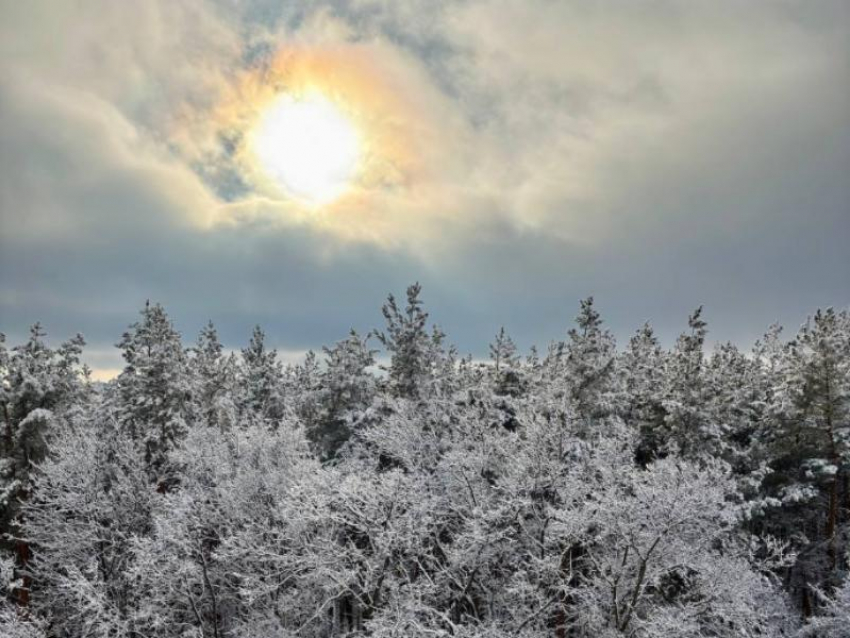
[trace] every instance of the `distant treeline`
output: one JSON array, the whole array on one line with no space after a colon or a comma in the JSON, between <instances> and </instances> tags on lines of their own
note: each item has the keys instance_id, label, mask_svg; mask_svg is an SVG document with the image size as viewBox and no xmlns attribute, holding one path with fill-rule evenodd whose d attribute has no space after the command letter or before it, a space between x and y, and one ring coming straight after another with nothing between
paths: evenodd
<instances>
[{"instance_id":1,"label":"distant treeline","mask_svg":"<svg viewBox=\"0 0 850 638\"><path fill-rule=\"evenodd\" d=\"M0 636L12 638L318 638L323 637L426 638L658 638L812 636L850 637L850 314L820 309L794 334L784 337L775 326L747 353L727 342L706 352L707 325L698 309L672 348L664 349L646 324L619 350L590 298L582 302L573 327L544 351L520 354L504 329L493 339L488 363L460 356L425 313L416 284L401 303L391 296L383 308L384 328L362 336L355 333L294 365L283 365L258 326L241 354L226 353L211 323L188 348L161 306L148 304L118 343L127 367L109 383L94 383L80 360L85 341L79 336L53 350L38 324L25 344L0 348Z\"/></svg>"}]
</instances>

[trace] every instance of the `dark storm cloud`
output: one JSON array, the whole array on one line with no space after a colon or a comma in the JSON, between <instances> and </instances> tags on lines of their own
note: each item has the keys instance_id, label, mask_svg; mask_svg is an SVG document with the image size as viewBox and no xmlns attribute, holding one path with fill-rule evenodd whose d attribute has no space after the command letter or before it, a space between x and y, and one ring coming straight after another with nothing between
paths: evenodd
<instances>
[{"instance_id":1,"label":"dark storm cloud","mask_svg":"<svg viewBox=\"0 0 850 638\"><path fill-rule=\"evenodd\" d=\"M380 304L390 290L401 296L407 283L422 281L429 310L462 350L484 355L487 342L503 323L524 347L562 336L582 296L595 294L604 316L622 340L643 321L651 319L669 343L694 307L704 303L713 339L749 342L774 320L795 328L815 306L850 304L850 186L850 11L840 2L788 3L661 3L602 12L573 3L437 3L358 1L345 7L310 2L282 15L273 3L186 2L181 10L198 19L169 21L169 15L115 8L101 26L97 10L81 19L71 11L5 6L0 92L0 323L12 342L23 338L28 324L40 319L57 340L83 331L92 345L91 362L102 369L120 365L111 346L147 298L165 303L188 340L207 319L215 320L228 347L241 347L255 323L263 324L276 346L296 353L341 338L351 326L363 331L380 325ZM222 203L171 148L158 119L174 105L195 104L216 91L221 67L242 64L307 25L317 10L348 38L386 37L394 49L421 62L433 86L469 127L470 160L452 187L451 216L429 218L416 208L397 211L411 233L386 243L347 240L326 228L253 217L213 225L205 218ZM88 54L116 43L113 59ZM455 151L451 134L438 142ZM445 196L421 204L444 205Z\"/></svg>"}]
</instances>

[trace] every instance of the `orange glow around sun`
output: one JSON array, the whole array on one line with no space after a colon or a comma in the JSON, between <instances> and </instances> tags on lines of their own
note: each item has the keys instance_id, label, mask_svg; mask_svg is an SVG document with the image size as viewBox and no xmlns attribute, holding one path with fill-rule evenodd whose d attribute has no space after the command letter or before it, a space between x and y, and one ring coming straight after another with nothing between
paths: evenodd
<instances>
[{"instance_id":1,"label":"orange glow around sun","mask_svg":"<svg viewBox=\"0 0 850 638\"><path fill-rule=\"evenodd\" d=\"M418 169L410 123L415 120L416 107L393 82L393 72L381 67L375 56L355 45L328 48L288 48L281 51L268 63L246 74L214 116L220 129L236 133L238 141L237 159L244 176L260 192L269 197L289 199L309 208L327 208L375 188L390 190L403 188Z\"/></svg>"}]
</instances>

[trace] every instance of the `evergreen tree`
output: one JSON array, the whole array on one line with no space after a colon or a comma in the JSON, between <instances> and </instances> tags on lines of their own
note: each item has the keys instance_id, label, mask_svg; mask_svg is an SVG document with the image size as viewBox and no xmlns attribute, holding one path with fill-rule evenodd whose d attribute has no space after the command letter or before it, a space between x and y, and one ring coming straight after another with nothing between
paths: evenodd
<instances>
[{"instance_id":1,"label":"evergreen tree","mask_svg":"<svg viewBox=\"0 0 850 638\"><path fill-rule=\"evenodd\" d=\"M707 408L707 395L704 348L708 325L702 318L702 306L688 317L689 331L680 335L673 350L667 360L664 408L665 412L665 444L673 446L689 459L706 455L719 456L721 446L721 434L717 425L710 420Z\"/></svg>"},{"instance_id":2,"label":"evergreen tree","mask_svg":"<svg viewBox=\"0 0 850 638\"><path fill-rule=\"evenodd\" d=\"M801 545L800 556L792 575L792 584L799 592L804 610L809 615L815 602L809 584L834 585L841 562L841 549L848 544L850 512L850 487L847 480L850 467L850 327L847 312L819 311L802 326L795 338L786 347L779 369L779 385L772 397L770 428L765 430L764 435L771 454L771 474L766 481L767 492L782 504L781 512L769 520L769 530L787 531L792 529L807 536L809 542Z\"/></svg>"},{"instance_id":3,"label":"evergreen tree","mask_svg":"<svg viewBox=\"0 0 850 638\"><path fill-rule=\"evenodd\" d=\"M758 463L751 447L756 444L755 435L764 416L765 395L760 373L760 364L744 354L732 342L716 345L705 369L708 420L718 429L721 437L719 454L734 467L739 474L745 475L756 470Z\"/></svg>"},{"instance_id":4,"label":"evergreen tree","mask_svg":"<svg viewBox=\"0 0 850 638\"><path fill-rule=\"evenodd\" d=\"M433 335L429 335L427 329L428 313L423 310L420 296L421 286L417 283L407 288L407 305L402 311L391 293L382 308L382 312L386 321L386 332L377 332L376 336L389 352L391 360L388 370L388 381L393 394L398 397L413 399L421 398L425 387L429 383L431 371L429 365L434 357L435 346L439 347L443 335L437 331Z\"/></svg>"},{"instance_id":5,"label":"evergreen tree","mask_svg":"<svg viewBox=\"0 0 850 638\"><path fill-rule=\"evenodd\" d=\"M616 409L614 393L615 341L610 332L602 327L603 321L594 307L593 296L581 301L580 313L576 318L577 326L568 330L568 340L565 347L565 371L571 399L574 403L579 417L585 420L613 413Z\"/></svg>"},{"instance_id":6,"label":"evergreen tree","mask_svg":"<svg viewBox=\"0 0 850 638\"><path fill-rule=\"evenodd\" d=\"M131 325L118 344L127 365L116 380L119 401L118 414L122 427L143 446L145 460L152 477L164 488L173 477L169 477L168 456L178 441L184 436L191 418L192 388L187 359L180 337L162 306L147 302L141 313L141 320Z\"/></svg>"},{"instance_id":7,"label":"evergreen tree","mask_svg":"<svg viewBox=\"0 0 850 638\"><path fill-rule=\"evenodd\" d=\"M323 348L326 356L325 367L319 376L318 390L315 394L315 404L319 410L308 426L307 434L323 459L333 458L342 445L346 443L355 429L362 426L363 422L368 416L377 391L377 383L369 368L375 364L374 351L368 347L367 339L363 339L353 330L348 338L329 348Z\"/></svg>"},{"instance_id":8,"label":"evergreen tree","mask_svg":"<svg viewBox=\"0 0 850 638\"><path fill-rule=\"evenodd\" d=\"M196 345L191 351L190 366L196 387L193 396L196 403L195 412L203 417L208 425L224 429L231 427L236 419L236 408L233 400L236 382L236 361L233 355L226 356L214 325L210 321L200 332Z\"/></svg>"},{"instance_id":9,"label":"evergreen tree","mask_svg":"<svg viewBox=\"0 0 850 638\"><path fill-rule=\"evenodd\" d=\"M663 404L664 354L650 324L646 322L630 339L628 348L622 356L621 367L624 395L623 418L640 434L636 452L636 459L642 466L658 457L663 444L665 411Z\"/></svg>"},{"instance_id":10,"label":"evergreen tree","mask_svg":"<svg viewBox=\"0 0 850 638\"><path fill-rule=\"evenodd\" d=\"M297 416L309 426L317 421L321 410L318 397L321 392L321 366L317 356L313 350L309 350L305 355L304 360L288 370L286 381L287 390L292 396L291 404Z\"/></svg>"},{"instance_id":11,"label":"evergreen tree","mask_svg":"<svg viewBox=\"0 0 850 638\"><path fill-rule=\"evenodd\" d=\"M32 493L32 467L47 456L53 431L67 423L66 417L72 409L85 407L87 396L80 365L80 356L85 342L80 334L62 345L58 350L50 349L44 339L46 334L38 323L31 328L29 341L9 352L5 346L5 337L0 333L0 416L2 420L0 442L0 547L7 547L16 535L17 521L21 503L29 499ZM18 566L23 568L29 557L29 550L25 541L17 540L12 543L15 548ZM23 587L15 589L17 597L25 603L28 598L25 577Z\"/></svg>"},{"instance_id":12,"label":"evergreen tree","mask_svg":"<svg viewBox=\"0 0 850 638\"><path fill-rule=\"evenodd\" d=\"M496 394L501 395L518 396L522 391L523 382L521 372L520 358L515 344L502 326L494 341L490 346L490 357L494 365L494 387Z\"/></svg>"},{"instance_id":13,"label":"evergreen tree","mask_svg":"<svg viewBox=\"0 0 850 638\"><path fill-rule=\"evenodd\" d=\"M275 423L283 417L284 413L283 391L284 383L283 370L277 358L277 351L265 347L265 334L260 327L255 326L248 348L242 349L242 363L240 379L243 395L241 408L262 421Z\"/></svg>"}]
</instances>

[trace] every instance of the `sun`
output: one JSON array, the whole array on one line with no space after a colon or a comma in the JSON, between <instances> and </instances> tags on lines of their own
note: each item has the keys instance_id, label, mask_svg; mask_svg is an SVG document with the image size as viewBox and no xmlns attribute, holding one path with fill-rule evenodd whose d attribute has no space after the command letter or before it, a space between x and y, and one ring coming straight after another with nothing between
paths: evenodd
<instances>
[{"instance_id":1,"label":"sun","mask_svg":"<svg viewBox=\"0 0 850 638\"><path fill-rule=\"evenodd\" d=\"M361 143L357 129L340 108L325 96L316 93L298 96L287 94L278 95L261 114L251 135L251 145L253 154L268 177L291 196L314 205L327 203L339 197L349 186L355 175L361 154Z\"/></svg>"}]
</instances>

